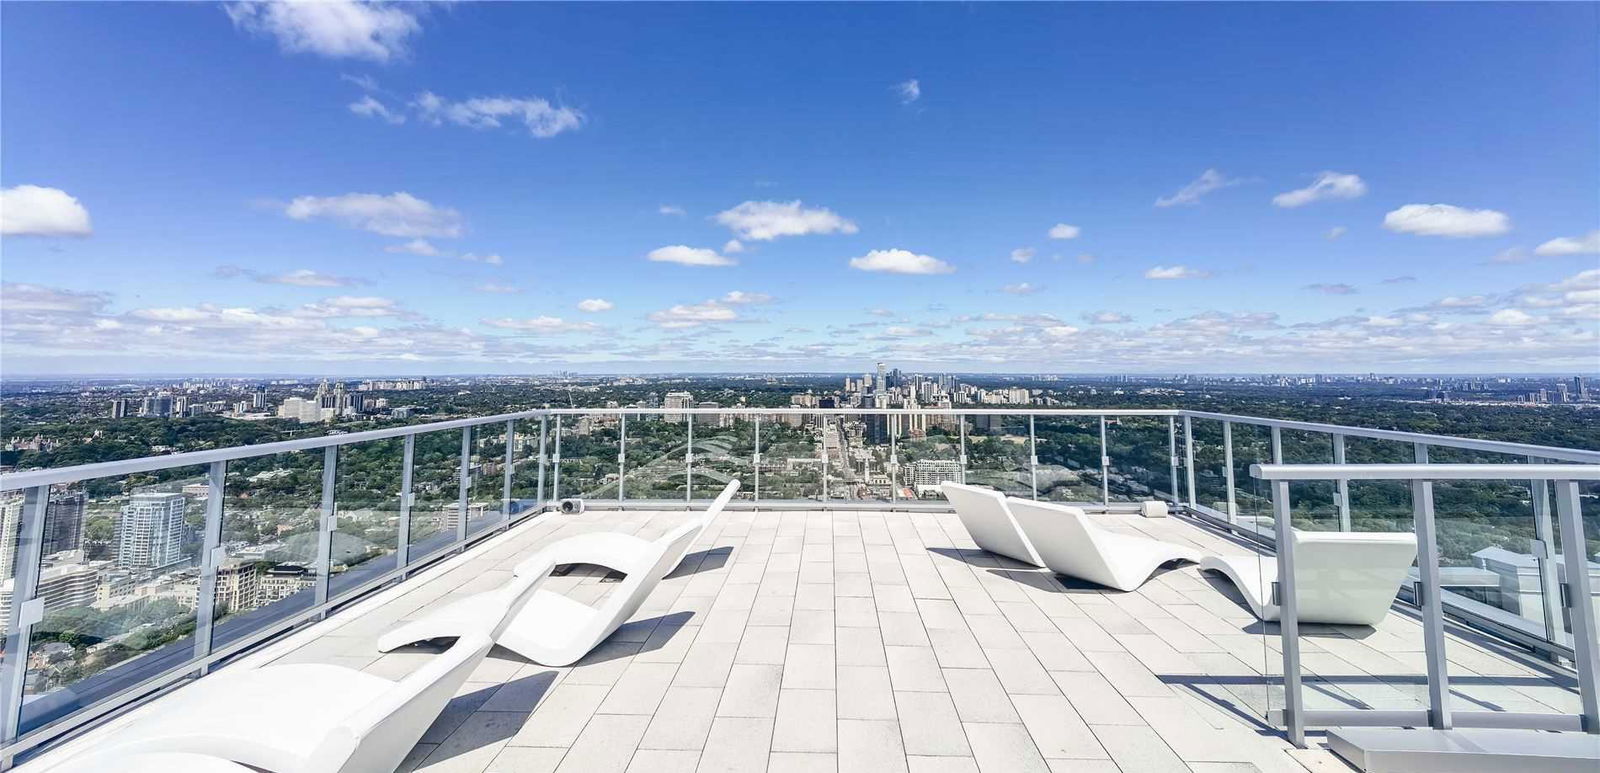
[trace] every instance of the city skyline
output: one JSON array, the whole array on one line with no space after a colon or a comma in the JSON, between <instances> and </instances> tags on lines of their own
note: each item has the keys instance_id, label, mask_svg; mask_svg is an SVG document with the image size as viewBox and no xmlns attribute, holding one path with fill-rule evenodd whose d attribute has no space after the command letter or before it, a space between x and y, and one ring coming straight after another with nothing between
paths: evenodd
<instances>
[{"instance_id":1,"label":"city skyline","mask_svg":"<svg viewBox=\"0 0 1600 773\"><path fill-rule=\"evenodd\" d=\"M1596 6L902 6L706 6L350 5L342 23L287 6L22 4L8 7L5 33L4 368L7 376L125 374L847 373L886 358L909 370L967 373L1539 373L1594 373L1600 341L1600 116ZM1363 40L1361 66L1307 55L1345 34Z\"/></svg>"}]
</instances>

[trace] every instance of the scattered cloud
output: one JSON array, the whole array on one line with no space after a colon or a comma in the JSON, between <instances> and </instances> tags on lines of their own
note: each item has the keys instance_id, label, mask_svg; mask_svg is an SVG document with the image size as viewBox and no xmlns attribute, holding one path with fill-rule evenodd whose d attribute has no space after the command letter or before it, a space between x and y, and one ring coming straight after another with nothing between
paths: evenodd
<instances>
[{"instance_id":1,"label":"scattered cloud","mask_svg":"<svg viewBox=\"0 0 1600 773\"><path fill-rule=\"evenodd\" d=\"M1275 206L1286 208L1295 208L1318 201L1359 198L1367 192L1367 186L1358 175L1327 171L1319 172L1314 181L1307 187L1279 194L1273 197L1272 202Z\"/></svg>"},{"instance_id":2,"label":"scattered cloud","mask_svg":"<svg viewBox=\"0 0 1600 773\"><path fill-rule=\"evenodd\" d=\"M1416 276L1410 275L1400 275L1397 276L1386 278L1381 281L1382 284L1393 284L1412 283L1418 281Z\"/></svg>"},{"instance_id":3,"label":"scattered cloud","mask_svg":"<svg viewBox=\"0 0 1600 773\"><path fill-rule=\"evenodd\" d=\"M1500 251L1489 258L1488 263L1521 263L1532 259L1532 255L1525 247L1511 247Z\"/></svg>"},{"instance_id":4,"label":"scattered cloud","mask_svg":"<svg viewBox=\"0 0 1600 773\"><path fill-rule=\"evenodd\" d=\"M1110 324L1119 324L1129 322L1133 319L1130 316L1119 312L1109 311L1088 312L1082 315L1084 321L1097 325Z\"/></svg>"},{"instance_id":5,"label":"scattered cloud","mask_svg":"<svg viewBox=\"0 0 1600 773\"><path fill-rule=\"evenodd\" d=\"M772 301L774 296L764 293L734 290L727 293L720 299L724 303L739 305L764 304Z\"/></svg>"},{"instance_id":6,"label":"scattered cloud","mask_svg":"<svg viewBox=\"0 0 1600 773\"><path fill-rule=\"evenodd\" d=\"M716 222L732 230L739 239L750 241L769 241L782 236L841 233L854 235L858 230L856 224L825 208L806 208L800 200L788 202L760 201L747 201L713 216Z\"/></svg>"},{"instance_id":7,"label":"scattered cloud","mask_svg":"<svg viewBox=\"0 0 1600 773\"><path fill-rule=\"evenodd\" d=\"M236 27L251 33L275 38L283 51L289 53L310 53L329 58L353 58L383 63L402 58L407 54L409 39L422 31L414 12L421 4L384 2L357 2L353 0L300 0L289 2L238 2L225 5L224 9Z\"/></svg>"},{"instance_id":8,"label":"scattered cloud","mask_svg":"<svg viewBox=\"0 0 1600 773\"><path fill-rule=\"evenodd\" d=\"M393 125L404 124L407 120L405 115L391 109L370 94L364 94L360 99L348 105L348 109L354 114L365 117L378 118Z\"/></svg>"},{"instance_id":9,"label":"scattered cloud","mask_svg":"<svg viewBox=\"0 0 1600 773\"><path fill-rule=\"evenodd\" d=\"M1345 226L1336 226L1329 229L1324 235L1325 239L1332 241L1337 240L1348 232L1348 228Z\"/></svg>"},{"instance_id":10,"label":"scattered cloud","mask_svg":"<svg viewBox=\"0 0 1600 773\"><path fill-rule=\"evenodd\" d=\"M1197 203L1204 195L1217 190L1241 184L1244 180L1229 178L1216 169L1207 169L1197 178L1172 195L1156 199L1155 206L1163 208L1179 205L1191 205Z\"/></svg>"},{"instance_id":11,"label":"scattered cloud","mask_svg":"<svg viewBox=\"0 0 1600 773\"><path fill-rule=\"evenodd\" d=\"M694 266L728 266L737 264L736 260L724 256L709 248L695 248L684 245L672 245L654 249L647 254L648 261L665 262Z\"/></svg>"},{"instance_id":12,"label":"scattered cloud","mask_svg":"<svg viewBox=\"0 0 1600 773\"><path fill-rule=\"evenodd\" d=\"M424 239L414 239L405 243L387 246L383 249L387 252L396 253L405 253L423 256L437 256L442 253L436 246Z\"/></svg>"},{"instance_id":13,"label":"scattered cloud","mask_svg":"<svg viewBox=\"0 0 1600 773\"><path fill-rule=\"evenodd\" d=\"M1471 210L1447 204L1408 204L1386 214L1383 226L1392 231L1419 235L1464 238L1504 235L1512 229L1510 219L1506 214L1489 209Z\"/></svg>"},{"instance_id":14,"label":"scattered cloud","mask_svg":"<svg viewBox=\"0 0 1600 773\"><path fill-rule=\"evenodd\" d=\"M1026 295L1036 293L1040 288L1026 282L1021 283L1006 285L1001 288L1003 292L1016 295Z\"/></svg>"},{"instance_id":15,"label":"scattered cloud","mask_svg":"<svg viewBox=\"0 0 1600 773\"><path fill-rule=\"evenodd\" d=\"M698 304L682 304L673 306L667 309L651 313L648 318L660 327L668 329L678 329L696 327L709 324L733 322L740 318L735 310L716 300L709 300Z\"/></svg>"},{"instance_id":16,"label":"scattered cloud","mask_svg":"<svg viewBox=\"0 0 1600 773\"><path fill-rule=\"evenodd\" d=\"M584 299L577 304L577 308L583 312L592 313L596 313L608 311L614 309L614 304L608 300L596 298Z\"/></svg>"},{"instance_id":17,"label":"scattered cloud","mask_svg":"<svg viewBox=\"0 0 1600 773\"><path fill-rule=\"evenodd\" d=\"M902 105L908 105L919 100L922 94L919 80L915 79L911 79L895 84L894 89Z\"/></svg>"},{"instance_id":18,"label":"scattered cloud","mask_svg":"<svg viewBox=\"0 0 1600 773\"><path fill-rule=\"evenodd\" d=\"M508 284L492 280L474 286L473 290L477 292L493 294L517 294L523 292L521 288Z\"/></svg>"},{"instance_id":19,"label":"scattered cloud","mask_svg":"<svg viewBox=\"0 0 1600 773\"><path fill-rule=\"evenodd\" d=\"M0 234L11 236L88 236L92 232L88 210L75 198L60 189L31 185L19 185L0 190Z\"/></svg>"},{"instance_id":20,"label":"scattered cloud","mask_svg":"<svg viewBox=\"0 0 1600 773\"><path fill-rule=\"evenodd\" d=\"M1516 308L1507 308L1495 312L1488 317L1489 324L1502 326L1515 327L1530 325L1537 322L1536 318Z\"/></svg>"},{"instance_id":21,"label":"scattered cloud","mask_svg":"<svg viewBox=\"0 0 1600 773\"><path fill-rule=\"evenodd\" d=\"M925 337L931 335L933 332L925 328L921 328L912 326L893 325L884 328L880 335L883 337L894 338L908 338Z\"/></svg>"},{"instance_id":22,"label":"scattered cloud","mask_svg":"<svg viewBox=\"0 0 1600 773\"><path fill-rule=\"evenodd\" d=\"M865 271L923 275L936 274L947 274L955 271L955 267L950 264L931 256L913 253L902 249L888 249L884 250L873 250L863 256L851 259L848 264L852 268Z\"/></svg>"},{"instance_id":23,"label":"scattered cloud","mask_svg":"<svg viewBox=\"0 0 1600 773\"><path fill-rule=\"evenodd\" d=\"M1093 264L1097 259L1095 255L1088 253L1080 253L1075 258L1076 262L1081 265L1086 265Z\"/></svg>"},{"instance_id":24,"label":"scattered cloud","mask_svg":"<svg viewBox=\"0 0 1600 773\"><path fill-rule=\"evenodd\" d=\"M1033 259L1036 254L1036 249L1029 247L1013 249L1010 253L1010 260L1017 263L1027 263Z\"/></svg>"},{"instance_id":25,"label":"scattered cloud","mask_svg":"<svg viewBox=\"0 0 1600 773\"><path fill-rule=\"evenodd\" d=\"M523 332L560 334L593 331L599 329L598 325L588 322L565 320L559 317L541 315L530 318L512 318L508 317L491 319L486 318L479 321L484 325L493 328Z\"/></svg>"},{"instance_id":26,"label":"scattered cloud","mask_svg":"<svg viewBox=\"0 0 1600 773\"><path fill-rule=\"evenodd\" d=\"M888 309L880 308L875 308L867 311L868 314L879 317L889 317L894 316L894 312Z\"/></svg>"},{"instance_id":27,"label":"scattered cloud","mask_svg":"<svg viewBox=\"0 0 1600 773\"><path fill-rule=\"evenodd\" d=\"M1313 283L1305 286L1304 289L1330 295L1349 295L1357 293L1357 288L1352 285L1344 283Z\"/></svg>"},{"instance_id":28,"label":"scattered cloud","mask_svg":"<svg viewBox=\"0 0 1600 773\"><path fill-rule=\"evenodd\" d=\"M245 276L259 283L306 287L341 287L365 284L365 280L323 273L309 269L299 269L280 274L269 274L235 266L222 266L217 269L216 274L219 278L230 278L238 276Z\"/></svg>"},{"instance_id":29,"label":"scattered cloud","mask_svg":"<svg viewBox=\"0 0 1600 773\"><path fill-rule=\"evenodd\" d=\"M381 90L378 81L370 75L362 74L354 74L342 73L339 79L353 84L367 92L376 92Z\"/></svg>"},{"instance_id":30,"label":"scattered cloud","mask_svg":"<svg viewBox=\"0 0 1600 773\"><path fill-rule=\"evenodd\" d=\"M1474 295L1470 296L1448 296L1434 302L1431 307L1442 309L1471 309L1483 307L1488 304L1489 298L1484 295Z\"/></svg>"},{"instance_id":31,"label":"scattered cloud","mask_svg":"<svg viewBox=\"0 0 1600 773\"><path fill-rule=\"evenodd\" d=\"M1049 229L1048 234L1049 238L1059 240L1067 240L1077 238L1081 233L1081 229L1077 226L1062 223L1058 223Z\"/></svg>"},{"instance_id":32,"label":"scattered cloud","mask_svg":"<svg viewBox=\"0 0 1600 773\"><path fill-rule=\"evenodd\" d=\"M452 208L439 207L405 192L398 192L387 196L368 193L353 193L330 197L300 196L291 201L283 211L288 217L298 220L322 219L335 221L349 227L398 238L457 237L465 231L461 214Z\"/></svg>"},{"instance_id":33,"label":"scattered cloud","mask_svg":"<svg viewBox=\"0 0 1600 773\"><path fill-rule=\"evenodd\" d=\"M1196 269L1181 265L1157 266L1147 270L1143 276L1148 279L1165 280L1202 279L1211 277L1210 272Z\"/></svg>"},{"instance_id":34,"label":"scattered cloud","mask_svg":"<svg viewBox=\"0 0 1600 773\"><path fill-rule=\"evenodd\" d=\"M1600 253L1600 230L1594 230L1580 237L1561 237L1550 240L1538 246L1534 251L1539 256L1561 256Z\"/></svg>"},{"instance_id":35,"label":"scattered cloud","mask_svg":"<svg viewBox=\"0 0 1600 773\"><path fill-rule=\"evenodd\" d=\"M469 262L477 262L497 266L503 265L503 259L501 255L492 253L490 254L479 255L475 253L468 252L455 256L457 260Z\"/></svg>"},{"instance_id":36,"label":"scattered cloud","mask_svg":"<svg viewBox=\"0 0 1600 773\"><path fill-rule=\"evenodd\" d=\"M658 213L662 215L677 216L685 216L686 212L682 207L674 205L669 205L663 204L658 207Z\"/></svg>"},{"instance_id":37,"label":"scattered cloud","mask_svg":"<svg viewBox=\"0 0 1600 773\"><path fill-rule=\"evenodd\" d=\"M723 245L722 252L726 254L736 254L743 253L746 249L743 243L736 239L731 239Z\"/></svg>"},{"instance_id":38,"label":"scattered cloud","mask_svg":"<svg viewBox=\"0 0 1600 773\"><path fill-rule=\"evenodd\" d=\"M503 128L505 120L521 124L531 136L541 139L552 138L564 132L578 130L586 120L584 113L578 109L564 106L555 106L543 98L478 97L460 101L453 101L426 90L418 95L411 104L421 121L436 126L448 123L478 130Z\"/></svg>"},{"instance_id":39,"label":"scattered cloud","mask_svg":"<svg viewBox=\"0 0 1600 773\"><path fill-rule=\"evenodd\" d=\"M301 316L324 318L370 317L383 317L400 316L406 314L395 300L389 298L373 296L334 296L301 306L295 313Z\"/></svg>"}]
</instances>

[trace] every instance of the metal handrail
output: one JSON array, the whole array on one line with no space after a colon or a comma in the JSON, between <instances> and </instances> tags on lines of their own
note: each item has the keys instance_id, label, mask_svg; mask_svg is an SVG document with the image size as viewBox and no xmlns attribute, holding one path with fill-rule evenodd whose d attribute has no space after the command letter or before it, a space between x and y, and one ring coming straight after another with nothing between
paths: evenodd
<instances>
[{"instance_id":1,"label":"metal handrail","mask_svg":"<svg viewBox=\"0 0 1600 773\"><path fill-rule=\"evenodd\" d=\"M1258 479L1298 481L1317 480L1506 480L1526 481L1535 480L1600 480L1600 465L1515 464L1252 464L1250 474Z\"/></svg>"}]
</instances>

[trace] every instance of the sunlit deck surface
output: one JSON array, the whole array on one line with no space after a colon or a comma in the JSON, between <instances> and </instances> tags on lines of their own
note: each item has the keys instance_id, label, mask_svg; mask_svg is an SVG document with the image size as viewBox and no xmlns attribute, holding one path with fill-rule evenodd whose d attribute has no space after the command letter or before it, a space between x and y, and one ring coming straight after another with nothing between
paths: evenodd
<instances>
[{"instance_id":1,"label":"sunlit deck surface","mask_svg":"<svg viewBox=\"0 0 1600 773\"><path fill-rule=\"evenodd\" d=\"M1257 622L1226 581L1201 574L1193 565L1162 572L1136 593L1123 593L1076 583L977 551L954 514L837 510L725 513L627 626L574 668L547 668L497 648L424 737L402 769L434 771L985 771L1262 771L1349 770L1323 747L1297 751L1261 719L1268 709L1281 707L1280 664L1277 629ZM442 645L429 643L382 655L374 646L381 631L457 596L498 586L518 560L551 540L601 528L654 537L690 516L682 511L594 511L578 516L544 515L252 658L339 664L398 679L428 660ZM1411 616L1395 611L1380 628L1305 625L1305 669L1337 684L1308 681L1308 708L1415 708L1427 700L1421 629ZM1577 712L1570 678L1481 641L1451 635L1448 647L1453 690L1460 708ZM1109 526L1223 553L1251 551L1183 519L1102 515ZM594 602L615 586L584 566L550 587Z\"/></svg>"}]
</instances>

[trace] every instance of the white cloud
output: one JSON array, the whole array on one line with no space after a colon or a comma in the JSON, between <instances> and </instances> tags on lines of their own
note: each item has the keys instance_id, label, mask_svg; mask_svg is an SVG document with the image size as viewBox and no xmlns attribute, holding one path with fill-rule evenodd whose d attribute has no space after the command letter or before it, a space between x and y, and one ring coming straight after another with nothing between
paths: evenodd
<instances>
[{"instance_id":1,"label":"white cloud","mask_svg":"<svg viewBox=\"0 0 1600 773\"><path fill-rule=\"evenodd\" d=\"M800 200L788 202L760 201L747 201L714 216L715 221L731 229L740 240L769 241L782 236L841 233L854 234L859 230L854 223L825 208L805 208Z\"/></svg>"},{"instance_id":2,"label":"white cloud","mask_svg":"<svg viewBox=\"0 0 1600 773\"><path fill-rule=\"evenodd\" d=\"M1358 198L1367 192L1367 187L1358 175L1326 171L1319 173L1313 183L1307 187L1279 194L1273 197L1272 202L1276 206L1286 208L1294 208L1322 200Z\"/></svg>"},{"instance_id":3,"label":"white cloud","mask_svg":"<svg viewBox=\"0 0 1600 773\"><path fill-rule=\"evenodd\" d=\"M238 2L223 7L236 26L252 33L274 36L284 52L299 53L308 52L330 58L354 58L384 63L402 57L407 53L408 39L422 30L412 11L418 5L383 2L357 2L353 0L288 0L277 2Z\"/></svg>"},{"instance_id":4,"label":"white cloud","mask_svg":"<svg viewBox=\"0 0 1600 773\"><path fill-rule=\"evenodd\" d=\"M1014 262L1026 264L1036 256L1036 249L1029 247L1013 249L1010 254L1010 259Z\"/></svg>"},{"instance_id":5,"label":"white cloud","mask_svg":"<svg viewBox=\"0 0 1600 773\"><path fill-rule=\"evenodd\" d=\"M1455 309L1464 308L1477 308L1486 305L1490 299L1483 295L1473 295L1471 296L1448 296L1437 301L1432 305L1437 308Z\"/></svg>"},{"instance_id":6,"label":"white cloud","mask_svg":"<svg viewBox=\"0 0 1600 773\"><path fill-rule=\"evenodd\" d=\"M665 310L654 312L648 318L661 327L669 329L677 329L695 327L703 325L737 321L738 315L734 310L713 299L699 304L677 305Z\"/></svg>"},{"instance_id":7,"label":"white cloud","mask_svg":"<svg viewBox=\"0 0 1600 773\"><path fill-rule=\"evenodd\" d=\"M1074 326L1062 325L1053 325L1042 328L1042 332L1047 336L1053 338L1064 338L1073 336L1079 333L1080 329Z\"/></svg>"},{"instance_id":8,"label":"white cloud","mask_svg":"<svg viewBox=\"0 0 1600 773\"><path fill-rule=\"evenodd\" d=\"M348 286L361 283L355 279L321 273L308 269L299 269L279 275L256 275L256 281L272 284L279 284L304 287L329 287Z\"/></svg>"},{"instance_id":9,"label":"white cloud","mask_svg":"<svg viewBox=\"0 0 1600 773\"><path fill-rule=\"evenodd\" d=\"M1512 247L1499 251L1489 259L1489 263L1521 263L1529 260L1533 257L1525 247Z\"/></svg>"},{"instance_id":10,"label":"white cloud","mask_svg":"<svg viewBox=\"0 0 1600 773\"><path fill-rule=\"evenodd\" d=\"M496 266L503 265L503 258L498 254L490 254L480 255L469 252L456 256L456 259L468 262L478 262Z\"/></svg>"},{"instance_id":11,"label":"white cloud","mask_svg":"<svg viewBox=\"0 0 1600 773\"><path fill-rule=\"evenodd\" d=\"M459 101L451 101L432 92L421 92L412 104L420 119L432 125L440 125L446 122L478 130L501 128L505 119L520 122L533 137L543 139L579 129L587 118L579 109L562 106L558 107L541 98L480 97Z\"/></svg>"},{"instance_id":12,"label":"white cloud","mask_svg":"<svg viewBox=\"0 0 1600 773\"><path fill-rule=\"evenodd\" d=\"M1386 214L1383 227L1395 232L1459 238L1503 235L1512 229L1509 217L1503 213L1489 209L1471 210L1446 204L1408 204Z\"/></svg>"},{"instance_id":13,"label":"white cloud","mask_svg":"<svg viewBox=\"0 0 1600 773\"><path fill-rule=\"evenodd\" d=\"M658 262L667 262L695 266L726 266L735 265L738 261L719 254L714 250L707 248L694 248L684 245L671 245L652 250L647 255L648 260Z\"/></svg>"},{"instance_id":14,"label":"white cloud","mask_svg":"<svg viewBox=\"0 0 1600 773\"><path fill-rule=\"evenodd\" d=\"M925 329L912 326L896 325L892 325L883 329L881 334L883 337L898 338L908 338L923 337L931 335L931 331Z\"/></svg>"},{"instance_id":15,"label":"white cloud","mask_svg":"<svg viewBox=\"0 0 1600 773\"><path fill-rule=\"evenodd\" d=\"M738 305L759 304L769 303L774 299L770 294L735 290L727 293L721 298L721 302Z\"/></svg>"},{"instance_id":16,"label":"white cloud","mask_svg":"<svg viewBox=\"0 0 1600 773\"><path fill-rule=\"evenodd\" d=\"M479 321L484 325L495 328L525 332L535 332L556 334L593 331L600 327L591 322L568 321L558 317L542 315L531 318L486 318Z\"/></svg>"},{"instance_id":17,"label":"white cloud","mask_svg":"<svg viewBox=\"0 0 1600 773\"><path fill-rule=\"evenodd\" d=\"M918 79L910 79L894 85L894 89L900 100L901 104L910 104L920 99L921 95L921 88Z\"/></svg>"},{"instance_id":18,"label":"white cloud","mask_svg":"<svg viewBox=\"0 0 1600 773\"><path fill-rule=\"evenodd\" d=\"M595 298L591 299L584 299L577 304L577 308L583 312L594 313L608 311L614 308L614 303L604 299Z\"/></svg>"},{"instance_id":19,"label":"white cloud","mask_svg":"<svg viewBox=\"0 0 1600 773\"><path fill-rule=\"evenodd\" d=\"M848 266L859 270L905 274L947 274L955 271L954 266L931 256L913 253L902 249L888 249L886 250L873 250L863 256L851 259Z\"/></svg>"},{"instance_id":20,"label":"white cloud","mask_svg":"<svg viewBox=\"0 0 1600 773\"><path fill-rule=\"evenodd\" d=\"M379 118L393 125L398 125L406 122L406 116L394 111L368 93L356 101L348 105L348 109L358 116Z\"/></svg>"},{"instance_id":21,"label":"white cloud","mask_svg":"<svg viewBox=\"0 0 1600 773\"><path fill-rule=\"evenodd\" d=\"M295 220L328 219L355 228L386 236L408 238L460 236L464 229L462 216L455 209L439 207L403 191L389 195L354 193L329 197L303 196L295 198L284 210L286 215Z\"/></svg>"},{"instance_id":22,"label":"white cloud","mask_svg":"<svg viewBox=\"0 0 1600 773\"><path fill-rule=\"evenodd\" d=\"M1129 322L1132 318L1128 315L1119 312L1107 311L1085 313L1083 316L1084 321L1097 325L1104 324L1117 324Z\"/></svg>"},{"instance_id":23,"label":"white cloud","mask_svg":"<svg viewBox=\"0 0 1600 773\"><path fill-rule=\"evenodd\" d=\"M1241 184L1244 180L1228 178L1216 169L1207 169L1196 179L1185 186L1176 193L1170 196L1158 198L1155 202L1155 207L1168 207L1178 205L1188 205L1197 203L1201 197L1216 190Z\"/></svg>"},{"instance_id":24,"label":"white cloud","mask_svg":"<svg viewBox=\"0 0 1600 773\"><path fill-rule=\"evenodd\" d=\"M91 313L102 311L108 304L109 298L106 293L74 291L23 283L0 282L0 312L36 312Z\"/></svg>"},{"instance_id":25,"label":"white cloud","mask_svg":"<svg viewBox=\"0 0 1600 773\"><path fill-rule=\"evenodd\" d=\"M894 315L894 312L888 309L882 308L875 308L867 311L868 314L879 317L889 317Z\"/></svg>"},{"instance_id":26,"label":"white cloud","mask_svg":"<svg viewBox=\"0 0 1600 773\"><path fill-rule=\"evenodd\" d=\"M0 190L0 234L10 235L61 236L88 236L92 231L88 212L78 200L60 189L29 185L20 185Z\"/></svg>"},{"instance_id":27,"label":"white cloud","mask_svg":"<svg viewBox=\"0 0 1600 773\"><path fill-rule=\"evenodd\" d=\"M1594 230L1580 237L1559 237L1546 242L1540 245L1535 249L1535 253L1542 256L1559 256L1600 253L1600 230Z\"/></svg>"},{"instance_id":28,"label":"white cloud","mask_svg":"<svg viewBox=\"0 0 1600 773\"><path fill-rule=\"evenodd\" d=\"M1019 295L1025 295L1037 292L1039 288L1026 282L1002 286L1002 291L1010 294Z\"/></svg>"},{"instance_id":29,"label":"white cloud","mask_svg":"<svg viewBox=\"0 0 1600 773\"><path fill-rule=\"evenodd\" d=\"M406 253L424 256L437 256L442 253L436 246L423 239L414 239L406 243L388 246L384 248L386 252L397 253Z\"/></svg>"},{"instance_id":30,"label":"white cloud","mask_svg":"<svg viewBox=\"0 0 1600 773\"><path fill-rule=\"evenodd\" d=\"M743 253L746 249L743 243L736 239L731 239L724 244L722 251L727 254L734 254Z\"/></svg>"},{"instance_id":31,"label":"white cloud","mask_svg":"<svg viewBox=\"0 0 1600 773\"><path fill-rule=\"evenodd\" d=\"M494 294L514 294L521 293L522 289L512 285L491 280L474 286L473 289L478 292Z\"/></svg>"},{"instance_id":32,"label":"white cloud","mask_svg":"<svg viewBox=\"0 0 1600 773\"><path fill-rule=\"evenodd\" d=\"M1315 283L1304 286L1307 289L1324 294L1333 295L1347 295L1354 294L1358 291L1354 286L1344 283Z\"/></svg>"},{"instance_id":33,"label":"white cloud","mask_svg":"<svg viewBox=\"0 0 1600 773\"><path fill-rule=\"evenodd\" d=\"M1326 240L1333 241L1339 239L1348 232L1348 228L1344 226L1336 226L1329 229L1324 235Z\"/></svg>"},{"instance_id":34,"label":"white cloud","mask_svg":"<svg viewBox=\"0 0 1600 773\"><path fill-rule=\"evenodd\" d=\"M678 216L682 216L686 215L686 211L681 206L663 204L658 207L658 213L663 215Z\"/></svg>"},{"instance_id":35,"label":"white cloud","mask_svg":"<svg viewBox=\"0 0 1600 773\"><path fill-rule=\"evenodd\" d=\"M364 74L358 75L344 73L339 76L341 80L351 83L368 92L376 92L381 90L378 82L373 76Z\"/></svg>"},{"instance_id":36,"label":"white cloud","mask_svg":"<svg viewBox=\"0 0 1600 773\"><path fill-rule=\"evenodd\" d=\"M1077 226L1062 223L1058 223L1050 228L1048 232L1049 239L1066 240L1077 238L1081 233L1081 229Z\"/></svg>"},{"instance_id":37,"label":"white cloud","mask_svg":"<svg viewBox=\"0 0 1600 773\"><path fill-rule=\"evenodd\" d=\"M1086 265L1093 264L1097 259L1095 255L1088 253L1081 253L1074 258L1076 262L1081 265Z\"/></svg>"},{"instance_id":38,"label":"white cloud","mask_svg":"<svg viewBox=\"0 0 1600 773\"><path fill-rule=\"evenodd\" d=\"M1143 276L1148 279L1165 280L1200 279L1209 278L1210 272L1194 269L1180 265L1172 266L1157 266L1147 270Z\"/></svg>"},{"instance_id":39,"label":"white cloud","mask_svg":"<svg viewBox=\"0 0 1600 773\"><path fill-rule=\"evenodd\" d=\"M1508 326L1524 326L1534 324L1537 319L1519 309L1508 308L1497 311L1490 315L1488 320L1491 325Z\"/></svg>"}]
</instances>

